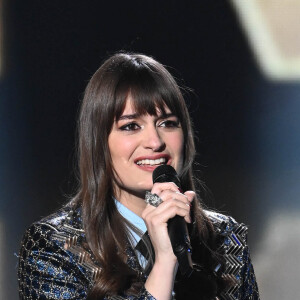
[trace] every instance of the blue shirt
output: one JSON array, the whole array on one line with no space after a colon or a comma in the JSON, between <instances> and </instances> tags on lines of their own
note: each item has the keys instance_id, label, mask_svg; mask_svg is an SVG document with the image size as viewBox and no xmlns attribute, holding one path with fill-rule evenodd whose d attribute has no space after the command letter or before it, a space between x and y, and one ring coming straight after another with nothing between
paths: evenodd
<instances>
[{"instance_id":1,"label":"blue shirt","mask_svg":"<svg viewBox=\"0 0 300 300\"><path fill-rule=\"evenodd\" d=\"M142 218L137 215L125 206L122 203L115 199L115 202L118 210L121 215L126 219L133 225L141 231L142 235L147 231L147 228L145 223ZM131 246L132 246L134 250L136 246L141 239L139 235L129 228L130 232L132 236L131 242ZM139 262L142 267L146 267L147 261L143 255L138 251L137 250L137 255Z\"/></svg>"}]
</instances>

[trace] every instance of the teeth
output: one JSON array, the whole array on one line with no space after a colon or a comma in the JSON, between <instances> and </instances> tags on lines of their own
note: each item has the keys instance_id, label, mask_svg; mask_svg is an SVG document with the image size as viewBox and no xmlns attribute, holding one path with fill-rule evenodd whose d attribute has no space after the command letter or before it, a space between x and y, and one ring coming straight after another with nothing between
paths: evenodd
<instances>
[{"instance_id":1,"label":"teeth","mask_svg":"<svg viewBox=\"0 0 300 300\"><path fill-rule=\"evenodd\" d=\"M150 166L155 165L162 164L166 163L166 158L162 158L153 160L149 159L142 160L135 162L139 165L152 165Z\"/></svg>"}]
</instances>

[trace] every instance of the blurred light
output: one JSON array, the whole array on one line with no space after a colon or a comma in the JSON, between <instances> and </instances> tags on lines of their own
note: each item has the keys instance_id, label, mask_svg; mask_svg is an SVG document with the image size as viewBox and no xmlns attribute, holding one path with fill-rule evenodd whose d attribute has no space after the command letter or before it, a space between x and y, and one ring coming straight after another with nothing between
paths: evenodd
<instances>
[{"instance_id":1,"label":"blurred light","mask_svg":"<svg viewBox=\"0 0 300 300\"><path fill-rule=\"evenodd\" d=\"M299 277L300 261L299 257L300 249L300 221L299 212L295 211L283 211L281 210L271 216L263 234L258 248L256 254L253 258L261 299L286 300L299 299Z\"/></svg>"},{"instance_id":2,"label":"blurred light","mask_svg":"<svg viewBox=\"0 0 300 300\"><path fill-rule=\"evenodd\" d=\"M283 80L300 80L300 40L299 36L300 28L300 0L231 0L231 1L237 12L241 23L256 57L260 67L266 76L272 79Z\"/></svg>"}]
</instances>

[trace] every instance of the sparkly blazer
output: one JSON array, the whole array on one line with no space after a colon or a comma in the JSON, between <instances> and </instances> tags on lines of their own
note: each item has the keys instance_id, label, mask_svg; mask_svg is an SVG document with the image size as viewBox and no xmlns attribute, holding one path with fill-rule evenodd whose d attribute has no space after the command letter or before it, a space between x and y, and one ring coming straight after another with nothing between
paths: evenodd
<instances>
[{"instance_id":1,"label":"sparkly blazer","mask_svg":"<svg viewBox=\"0 0 300 300\"><path fill-rule=\"evenodd\" d=\"M95 279L99 274L101 268L85 244L85 234L82 226L81 209L73 210L69 207L65 207L54 214L31 225L26 232L23 238L19 255L18 279L20 299L41 299L45 300L54 299L86 299L89 291L92 287ZM258 290L247 244L247 227L236 222L230 217L217 213L206 211L218 235L222 237L221 247L225 264L222 276L229 278L235 277L236 283L221 294L216 300L259 300ZM145 282L147 277L139 263L134 249L129 246L127 250L128 265L140 274L141 281ZM156 300L143 286L138 296L128 295L109 296L104 299ZM201 296L194 295L192 299L201 299ZM173 299L177 298L173 294Z\"/></svg>"}]
</instances>

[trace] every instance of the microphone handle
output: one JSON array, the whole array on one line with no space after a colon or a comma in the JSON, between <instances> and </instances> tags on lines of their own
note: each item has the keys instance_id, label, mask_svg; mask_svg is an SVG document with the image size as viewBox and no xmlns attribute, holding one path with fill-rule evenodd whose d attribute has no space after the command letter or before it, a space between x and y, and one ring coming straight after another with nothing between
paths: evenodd
<instances>
[{"instance_id":1,"label":"microphone handle","mask_svg":"<svg viewBox=\"0 0 300 300\"><path fill-rule=\"evenodd\" d=\"M183 217L177 215L168 221L168 232L173 250L174 253L177 258L181 275L186 278L192 274L193 270L193 265L191 256L192 254L192 248L190 242L187 225ZM167 174L163 173L158 176L153 176L155 177L154 182L174 182L181 189L180 179L173 168L174 171L170 174L170 173Z\"/></svg>"},{"instance_id":2,"label":"microphone handle","mask_svg":"<svg viewBox=\"0 0 300 300\"><path fill-rule=\"evenodd\" d=\"M189 237L186 223L183 217L177 215L168 221L168 232L174 253L177 258L181 275L187 278L192 274L193 270L193 265L191 256L192 250Z\"/></svg>"}]
</instances>

